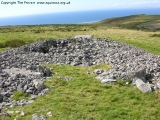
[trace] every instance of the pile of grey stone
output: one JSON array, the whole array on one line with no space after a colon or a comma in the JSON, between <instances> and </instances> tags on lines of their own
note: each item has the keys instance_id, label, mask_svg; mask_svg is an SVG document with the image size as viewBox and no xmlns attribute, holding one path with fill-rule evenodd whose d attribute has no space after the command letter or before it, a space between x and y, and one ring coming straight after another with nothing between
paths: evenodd
<instances>
[{"instance_id":1,"label":"pile of grey stone","mask_svg":"<svg viewBox=\"0 0 160 120\"><path fill-rule=\"evenodd\" d=\"M133 84L137 86L142 92L146 92L154 90L160 88L160 56L157 56L135 47L129 45L124 43L120 43L112 40L97 38L97 39L81 37L77 37L72 39L65 38L61 39L49 39L37 42L17 48L7 50L7 51L0 53L0 103L5 103L9 102L9 98L13 95L13 91L17 90L23 92L30 94L38 95L46 89L43 83L46 79L52 75L51 71L49 68L42 66L42 63L53 64L68 64L76 66L81 65L86 67L97 64L103 62L112 66L112 69L108 71L104 71L98 70L97 78L101 80L101 83L111 83L116 81L119 79L123 79L124 81L128 79L132 80Z\"/></svg>"}]
</instances>

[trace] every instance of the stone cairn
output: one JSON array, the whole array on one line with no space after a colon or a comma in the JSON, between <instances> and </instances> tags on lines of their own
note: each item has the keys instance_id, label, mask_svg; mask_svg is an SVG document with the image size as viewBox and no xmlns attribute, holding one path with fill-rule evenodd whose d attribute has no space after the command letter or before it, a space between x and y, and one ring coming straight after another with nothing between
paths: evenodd
<instances>
[{"instance_id":1,"label":"stone cairn","mask_svg":"<svg viewBox=\"0 0 160 120\"><path fill-rule=\"evenodd\" d=\"M4 52L0 53L0 105L14 105L9 103L9 98L13 95L13 91L25 92L32 95L41 95L47 92L48 88L45 87L43 83L46 79L52 75L51 70L48 68L41 65L42 63L55 64L69 64L75 66L89 66L97 64L103 62L112 66L112 70L106 71L96 70L97 78L103 83L111 83L116 81L119 79L123 79L124 81L130 79L133 85L135 85L143 92L149 92L156 89L160 88L160 56L153 55L140 49L129 45L124 43L120 43L112 40L97 38L97 39L81 37L75 37L77 38L70 39L66 38L53 40L49 39L37 42L17 48L10 49ZM19 102L20 105L24 103Z\"/></svg>"}]
</instances>

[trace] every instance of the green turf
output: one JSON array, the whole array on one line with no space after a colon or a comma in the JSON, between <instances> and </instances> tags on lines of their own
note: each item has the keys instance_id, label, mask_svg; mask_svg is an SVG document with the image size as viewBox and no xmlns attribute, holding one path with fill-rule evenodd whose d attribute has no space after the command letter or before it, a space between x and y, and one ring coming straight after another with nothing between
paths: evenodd
<instances>
[{"instance_id":1,"label":"green turf","mask_svg":"<svg viewBox=\"0 0 160 120\"><path fill-rule=\"evenodd\" d=\"M29 26L12 26L0 27L0 52L6 50L6 48L11 47L18 47L18 46L31 43L35 41L42 40L49 38L73 38L75 35L88 34L94 35L95 38L108 38L116 41L125 42L132 45L143 49L154 54L160 55L160 41L159 37L160 31L147 31L135 30L125 29L114 27L109 27L106 25L101 26L100 24L91 24L87 25L49 25ZM40 32L35 32L35 31L39 31Z\"/></svg>"},{"instance_id":2,"label":"green turf","mask_svg":"<svg viewBox=\"0 0 160 120\"><path fill-rule=\"evenodd\" d=\"M154 93L142 93L136 88L132 87L129 85L122 84L119 82L115 84L109 85L100 84L99 80L95 79L95 77L91 75L86 73L86 68L82 67L78 67L65 65L46 65L54 69L52 71L57 73L55 77L50 78L45 84L50 88L50 92L43 96L37 98L32 104L21 107L16 107L11 110L22 110L26 113L23 117L16 113L11 116L11 118L6 118L6 120L14 119L17 115L17 120L28 120L32 118L32 114L36 113L39 115L45 115L48 119L46 120L125 120L123 119L130 120L158 120L160 115L160 101L156 98ZM66 81L59 79L59 76L63 77L70 76L72 80ZM47 112L52 112L52 117L47 116Z\"/></svg>"}]
</instances>

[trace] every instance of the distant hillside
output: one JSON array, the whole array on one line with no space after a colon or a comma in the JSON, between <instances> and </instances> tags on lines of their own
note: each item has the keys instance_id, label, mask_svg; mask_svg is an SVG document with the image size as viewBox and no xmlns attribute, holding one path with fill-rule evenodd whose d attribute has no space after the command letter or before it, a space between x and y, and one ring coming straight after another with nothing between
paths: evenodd
<instances>
[{"instance_id":1,"label":"distant hillside","mask_svg":"<svg viewBox=\"0 0 160 120\"><path fill-rule=\"evenodd\" d=\"M160 30L160 15L148 15L143 14L139 15L134 15L122 17L107 19L103 20L97 23L100 24L110 26L125 28L132 29L150 30Z\"/></svg>"}]
</instances>

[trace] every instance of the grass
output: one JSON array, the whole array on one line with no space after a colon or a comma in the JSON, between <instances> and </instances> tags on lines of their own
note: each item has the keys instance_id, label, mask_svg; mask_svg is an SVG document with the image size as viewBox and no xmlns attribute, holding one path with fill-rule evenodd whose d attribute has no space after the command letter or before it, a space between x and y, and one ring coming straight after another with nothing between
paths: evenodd
<instances>
[{"instance_id":1,"label":"grass","mask_svg":"<svg viewBox=\"0 0 160 120\"><path fill-rule=\"evenodd\" d=\"M0 48L0 52L2 52L8 50L10 48Z\"/></svg>"},{"instance_id":2,"label":"grass","mask_svg":"<svg viewBox=\"0 0 160 120\"><path fill-rule=\"evenodd\" d=\"M108 38L121 42L124 42L130 44L130 45L138 47L143 49L151 53L155 54L160 55L160 39L157 37L151 37L151 35L155 34L159 34L160 32L156 31L158 32L149 32L143 31L131 30L125 29L113 28L115 29L112 28L105 30L99 30L96 35L98 37L107 37L108 35Z\"/></svg>"},{"instance_id":3,"label":"grass","mask_svg":"<svg viewBox=\"0 0 160 120\"><path fill-rule=\"evenodd\" d=\"M25 112L25 116L21 116L15 113L11 115L11 118L5 118L6 120L13 119L17 116L17 120L27 120L32 119L32 114L36 113L41 116L42 114L47 116L47 119L48 120L122 120L127 119L131 120L140 119L151 120L149 119L155 120L159 119L160 113L160 100L156 99L154 93L148 93L142 94L137 88L131 87L128 85L116 84L108 85L100 84L100 81L93 76L88 74L87 75L84 67L80 67L64 65L46 65L54 69L52 71L57 73L55 77L50 78L45 84L50 88L50 92L43 96L38 97L32 104L21 107L12 108L12 110L22 110ZM71 76L71 81L58 80L58 76ZM52 118L46 115L48 112L52 112Z\"/></svg>"},{"instance_id":4,"label":"grass","mask_svg":"<svg viewBox=\"0 0 160 120\"><path fill-rule=\"evenodd\" d=\"M160 37L160 34L152 34L151 37Z\"/></svg>"},{"instance_id":5,"label":"grass","mask_svg":"<svg viewBox=\"0 0 160 120\"><path fill-rule=\"evenodd\" d=\"M7 41L15 41L13 40L24 41L26 45L27 44L38 40L43 40L49 38L72 38L76 35L83 34L90 34L94 35L95 38L107 38L115 40L121 42L125 42L132 45L143 49L151 53L158 55L160 55L160 42L159 37L160 31L153 31L155 32L149 31L133 30L117 28L111 28L106 26L96 25L42 25L40 26L16 26L4 27L0 27L0 31L4 31L0 33L0 51L1 51L5 50L6 46L4 46ZM36 30L45 31L40 33L35 33ZM153 36L157 36L158 37L153 37Z\"/></svg>"},{"instance_id":6,"label":"grass","mask_svg":"<svg viewBox=\"0 0 160 120\"><path fill-rule=\"evenodd\" d=\"M39 115L45 115L51 111L52 113L52 117L47 117L48 120L115 120L122 120L126 119L133 120L138 119L151 120L149 119L155 120L159 119L160 113L160 100L156 99L155 94L153 93L148 93L142 94L138 89L125 84L120 79L117 83L110 85L106 85L100 84L100 81L90 74L86 73L86 67L80 67L64 65L46 65L49 67L53 68L53 72L57 72L56 76L55 76L46 81L46 86L50 87L50 92L43 96L38 97L32 104L25 106L21 107L9 108L11 110L22 110L25 112L25 116L21 116L15 113L11 115L11 118L6 117L3 119L7 120L14 119L17 115L17 120L27 120L32 119L32 114L36 113ZM20 43L27 44L31 43L38 40L43 40L49 38L72 38L76 35L83 34L92 34L96 38L106 38L115 40L120 42L124 42L129 44L143 49L153 54L160 55L160 38L159 40L160 31L147 31L126 29L121 27L109 26L97 24L91 24L89 25L51 25L29 26L18 26L0 27L0 52L4 51L10 47L19 47L15 45ZM103 63L88 68L91 72L97 69L107 70L111 68L110 66ZM18 99L28 98L27 94L16 92L15 91L13 100ZM60 76L64 77L66 76L70 76L72 80L67 81L58 78ZM147 24L138 18L134 18L143 23L146 25ZM126 26L132 21L124 21ZM159 25L159 23L156 19L156 25ZM14 43L16 39L17 44Z\"/></svg>"},{"instance_id":7,"label":"grass","mask_svg":"<svg viewBox=\"0 0 160 120\"><path fill-rule=\"evenodd\" d=\"M103 70L107 70L111 69L111 66L107 64L103 63L99 63L99 64L94 65L87 68L87 71L91 73L95 71L94 70L98 69Z\"/></svg>"},{"instance_id":8,"label":"grass","mask_svg":"<svg viewBox=\"0 0 160 120\"><path fill-rule=\"evenodd\" d=\"M12 100L16 100L16 101L24 99L28 99L29 95L29 94L22 92L16 91L15 90L13 94L14 96L10 99Z\"/></svg>"}]
</instances>

